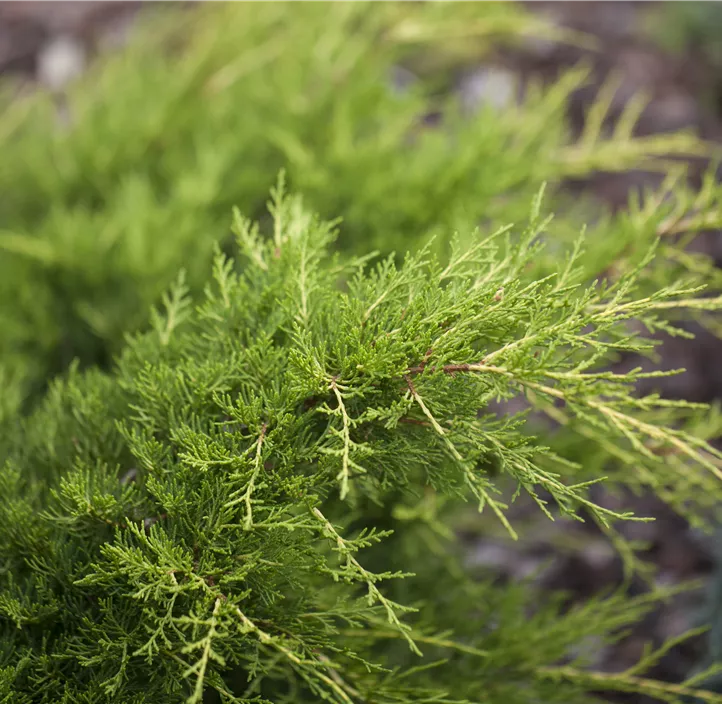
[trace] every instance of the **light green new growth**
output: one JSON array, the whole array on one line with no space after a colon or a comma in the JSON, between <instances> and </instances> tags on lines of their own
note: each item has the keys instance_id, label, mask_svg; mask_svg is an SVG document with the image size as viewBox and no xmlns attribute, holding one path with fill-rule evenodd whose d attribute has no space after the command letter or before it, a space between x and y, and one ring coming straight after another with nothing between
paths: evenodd
<instances>
[{"instance_id":1,"label":"light green new growth","mask_svg":"<svg viewBox=\"0 0 722 704\"><path fill-rule=\"evenodd\" d=\"M697 525L707 527L719 509L722 455L710 442L722 428L719 411L636 391L673 372L614 371L621 356L653 356L657 334L690 335L679 323L692 318L719 334L720 276L710 259L687 248L698 232L722 226L721 191L711 170L697 191L686 186L679 156L711 154L710 146L685 133L639 138L633 131L645 101L636 98L614 126L607 123L616 83L604 86L576 138L564 118L568 99L587 79L576 69L549 86L523 85L523 101L469 108L455 95L455 77L478 59L489 60L495 46L532 35L573 43L587 40L546 26L512 3L227 3L159 16L124 52L110 58L64 96L71 122L59 126L53 100L41 94L8 105L0 118L0 386L0 704L292 703L581 704L605 690L644 694L663 702L722 702L722 696L696 689L715 668L680 685L651 680L645 672L682 638L652 649L626 673L599 672L596 656L673 590L633 598L621 592L569 607L560 596L540 593L534 582L503 585L469 567L454 531L470 511L513 537L524 528L510 517L509 503L524 493L550 518L593 519L616 543L628 571L641 568L634 549L614 532L620 520L647 520L599 505L589 488L654 492ZM628 211L611 215L586 197L571 202L561 187L566 178L642 167L667 173L660 189L633 195ZM282 169L294 198L279 183L265 212L266 195Z\"/></svg>"},{"instance_id":2,"label":"light green new growth","mask_svg":"<svg viewBox=\"0 0 722 704\"><path fill-rule=\"evenodd\" d=\"M512 534L501 491L507 482L531 495L546 514L576 517L582 507L603 524L629 517L594 504L587 489L600 479L535 437L531 417L492 413L492 402L524 395L535 408L563 414L573 431L617 448L608 483L664 486L694 516L706 508L698 487L717 486L721 453L692 434L651 422L657 412L696 410L692 405L632 394L641 371L618 374L600 369L616 351L645 349L649 342L628 327L633 319L653 330L669 328L664 316L672 309L713 309L720 300L697 297L698 287L681 282L640 298L637 285L651 254L613 282L581 283L584 240L579 240L559 274L533 280L528 265L541 253L540 233L554 230L535 199L527 228L506 227L466 248L457 245L443 264L426 248L396 265L393 258L361 263L327 254L336 231L278 188L272 197L273 237L266 239L236 214L237 265L217 251L212 282L194 306L180 278L153 317L153 330L132 340L111 374L72 372L24 424L1 476L0 555L6 567L0 577L0 652L4 701L261 702L462 702L583 701L586 688L635 691L678 703L694 688L643 679L644 666L614 676L585 670L584 638L611 639L661 597L598 599L562 614L559 604L542 605L530 619L524 612L532 586L498 587L474 580L462 567L447 528L460 500L473 499L481 510L491 509Z\"/></svg>"},{"instance_id":3,"label":"light green new growth","mask_svg":"<svg viewBox=\"0 0 722 704\"><path fill-rule=\"evenodd\" d=\"M364 254L372 249L403 252L434 236L437 253L448 254L448 234L456 230L468 236L480 222L493 229L517 220L544 181L556 186L567 177L581 178L600 169L669 168L668 156L708 155L711 149L690 135L676 134L640 138L632 132L643 103L634 103L610 134L603 122L612 94L604 90L579 140L570 136L564 112L570 95L585 84L587 72L576 69L548 88L527 84L523 101L498 108L482 104L471 112L450 88L453 77L478 59L487 59L496 46L531 36L577 43L583 38L565 34L509 3L396 3L372 4L247 3L207 5L185 13L162 14L119 55L111 57L65 97L71 124L59 126L53 99L42 94L10 104L0 118L0 192L0 321L3 331L0 352L14 375L25 374L32 395L77 357L84 364L107 365L128 332L144 327L148 310L184 266L190 289L202 289L215 243L227 243L227 213L235 205L254 217L262 213L265 197L282 167L291 183L324 218L343 216L342 248ZM581 222L601 221L589 238L593 277L600 254L611 264L626 246L647 248L657 211L652 207L644 223L625 228L625 215L606 221L588 202L582 212L565 218L555 236L575 238ZM687 211L693 230L719 220L719 211L706 202L699 211ZM426 126L423 117L439 113L441 125Z\"/></svg>"}]
</instances>

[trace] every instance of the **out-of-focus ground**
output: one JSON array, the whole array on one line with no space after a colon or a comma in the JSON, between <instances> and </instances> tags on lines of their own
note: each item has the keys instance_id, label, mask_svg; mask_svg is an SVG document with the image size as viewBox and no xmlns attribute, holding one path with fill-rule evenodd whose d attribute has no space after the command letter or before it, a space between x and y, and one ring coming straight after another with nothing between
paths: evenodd
<instances>
[{"instance_id":1,"label":"out-of-focus ground","mask_svg":"<svg viewBox=\"0 0 722 704\"><path fill-rule=\"evenodd\" d=\"M585 60L592 66L594 81L574 96L568 110L575 128L582 128L586 107L610 72L618 72L621 82L611 109L616 115L633 95L642 92L651 99L637 126L639 134L651 134L684 128L693 129L709 140L722 141L722 4L686 2L698 8L697 33L684 37L668 5L651 2L534 2L527 7L558 24L588 33L597 39L597 48L592 50L532 40L518 50L500 52L488 66L472 66L459 80L459 89L467 102L505 100L517 78L533 76L551 80L565 69ZM98 53L122 44L132 30L141 2L0 2L0 75L13 77L19 93L40 88L56 90L82 73ZM534 525L533 539L512 547L506 540L485 534L470 541L470 560L478 565L485 565L504 578L515 579L537 572L545 587L568 590L571 599L582 599L622 582L621 564L613 549L592 526L548 523ZM694 531L654 498L629 498L624 505L641 515L655 516L656 522L628 524L625 535L648 543L645 555L659 567L659 583L674 583L710 575L713 565L713 540ZM665 392L672 396L704 401L722 398L722 343L698 330L696 341L670 340L663 345L663 365L669 368L686 367L688 373L671 381ZM675 599L661 607L618 646L598 649L598 668L619 671L636 662L646 642L678 635L697 622L703 594L696 592ZM583 189L614 208L625 208L630 190L655 182L650 174L632 173L598 176L588 182L567 184L571 191ZM696 639L673 649L649 675L676 682L685 677L702 656L703 642ZM704 233L698 245L722 264L722 232ZM690 174L694 180L702 166L693 163ZM639 702L638 695L615 700ZM719 29L719 48L714 43L715 27ZM633 583L630 590L642 590L644 585ZM705 30L713 39L705 43Z\"/></svg>"}]
</instances>

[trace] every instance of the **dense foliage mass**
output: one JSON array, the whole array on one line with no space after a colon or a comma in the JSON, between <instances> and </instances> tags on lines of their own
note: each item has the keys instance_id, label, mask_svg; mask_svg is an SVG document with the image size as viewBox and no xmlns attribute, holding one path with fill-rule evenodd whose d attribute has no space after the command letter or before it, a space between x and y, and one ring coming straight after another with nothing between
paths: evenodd
<instances>
[{"instance_id":1,"label":"dense foliage mass","mask_svg":"<svg viewBox=\"0 0 722 704\"><path fill-rule=\"evenodd\" d=\"M6 701L200 701L209 689L226 701L488 701L574 701L588 685L655 690L638 678L593 676L580 669L586 654L572 651L586 636L610 637L654 601L616 598L562 614L552 603L527 621L524 589L474 584L458 562L445 515L461 499L472 498L508 525L497 479L504 478L533 497L543 511L574 515L581 505L602 523L621 517L590 502L586 470L522 431L524 416L500 416L485 410L493 400L526 393L538 407L562 399L571 423L622 450L616 480L646 484L650 457L671 496L704 501L705 473L717 474L717 451L691 435L651 424L644 415L672 405L655 397L636 398L628 393L639 372L621 376L592 369L609 348L636 349L644 344L624 325L632 313L652 329L663 324L659 310L718 305L678 286L639 299L635 294L636 273L604 286L579 285L574 250L559 275L529 282L523 273L538 250L538 201L526 232L499 231L440 263L423 250L397 268L391 259L366 266L326 254L334 230L277 191L273 202L274 236L264 241L249 222L236 217L240 267L218 252L206 296L193 308L180 278L153 317L153 331L133 339L111 374L73 372L22 425L2 475L2 642ZM677 450L684 475L665 475L664 449Z\"/></svg>"},{"instance_id":2,"label":"dense foliage mass","mask_svg":"<svg viewBox=\"0 0 722 704\"><path fill-rule=\"evenodd\" d=\"M709 261L684 249L695 232L718 224L720 191L711 177L691 192L662 156L705 149L690 136L633 137L635 107L605 134L606 88L578 140L566 133L563 102L581 79L577 74L504 109L463 114L441 93L450 71L490 34L512 39L536 27L517 7L502 5L256 5L210 6L155 26L160 47L142 40L67 99L72 124L52 129L53 112L41 97L12 107L0 123L4 152L0 288L2 374L8 390L0 404L0 702L318 702L397 704L405 702L582 702L607 689L643 694L668 702L722 701L722 696L694 688L709 672L681 686L646 679L644 673L672 644L648 652L634 669L613 675L593 669L595 650L617 638L670 591L632 598L622 592L569 608L561 596L541 598L533 582L504 586L468 567L453 528L470 504L516 537L508 503L523 493L551 518L594 520L616 540L630 570L638 567L632 552L613 532L618 521L643 519L597 505L588 490L604 479L609 489L651 489L700 526L716 516L722 476L722 454L706 441L720 430L720 417L705 407L634 392L639 381L653 384L667 372L609 371L620 355L651 355L657 333L688 334L675 321L692 316L714 329L718 278ZM641 195L625 214L606 216L587 205L574 209L554 192L561 177L632 164L671 170L660 191ZM403 93L393 91L388 77L401 64L418 77ZM260 208L281 166L297 197L288 195L281 178L265 214ZM544 216L543 181L564 214L556 222ZM431 104L442 110L442 126L422 128L418 121ZM592 214L595 225L581 237L581 217Z\"/></svg>"},{"instance_id":3,"label":"dense foliage mass","mask_svg":"<svg viewBox=\"0 0 722 704\"><path fill-rule=\"evenodd\" d=\"M8 377L24 377L32 393L77 357L84 364L106 364L122 345L125 332L143 327L148 310L184 266L190 288L202 290L215 242L228 242L228 214L234 205L253 217L262 216L267 195L282 167L290 183L322 217L345 219L339 246L362 255L374 249L403 252L437 234L436 247L446 251L450 232L470 233L481 222L494 229L519 219L542 184L603 169L618 170L655 163L662 154L707 152L705 147L686 135L632 138L632 128L642 106L634 103L612 134L602 129L610 91L602 95L583 135L573 138L564 122L567 99L586 79L583 71L572 72L547 90L527 84L523 103L515 102L513 86L504 105L489 96L474 111L447 88L471 61L489 54L493 46L531 35L553 38L557 34L509 4L228 3L159 18L124 51L63 97L41 95L9 105L0 119L0 252L0 346ZM608 228L600 221L593 243L609 259L630 244L646 249L649 241L636 225L630 237L607 237ZM575 238L582 220L571 218L556 234ZM427 125L427 115L440 116L440 126Z\"/></svg>"}]
</instances>

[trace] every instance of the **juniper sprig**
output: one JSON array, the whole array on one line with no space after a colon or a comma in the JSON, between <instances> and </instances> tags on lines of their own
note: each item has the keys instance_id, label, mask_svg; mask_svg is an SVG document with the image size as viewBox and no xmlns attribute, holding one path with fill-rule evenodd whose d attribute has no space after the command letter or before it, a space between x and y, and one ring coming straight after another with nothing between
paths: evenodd
<instances>
[{"instance_id":1,"label":"juniper sprig","mask_svg":"<svg viewBox=\"0 0 722 704\"><path fill-rule=\"evenodd\" d=\"M64 98L70 122L59 127L53 97L39 91L0 110L0 192L0 288L1 360L11 376L23 378L28 407L43 393L49 380L78 358L83 366L108 366L124 344L125 333L145 329L148 307L156 304L182 266L194 294L202 290L215 245L230 246L226 215L235 205L254 218L263 214L266 196L280 169L286 169L290 185L324 218L345 218L337 247L361 256L372 249L402 253L435 236L435 254L448 255L449 232L471 233L478 224L494 229L523 217L529 201L545 181L556 198L565 178L582 179L600 170L670 169L669 157L713 155L715 149L686 133L641 137L633 131L644 103L636 98L612 129L607 129L615 84L607 86L591 109L583 135L575 137L566 121L568 98L588 83L588 72L575 68L550 86L516 85L510 75L507 105L483 100L473 111L455 88L458 78L479 62L493 66L495 50L531 36L549 41L583 42L512 3L395 3L373 4L261 3L212 3L140 21L126 48L105 56ZM648 244L663 224L663 212L686 199L679 182L669 204L649 195L641 217L607 216L587 199L574 210L558 199L563 215L554 232L562 248L577 236L581 222L598 222L587 241L591 277ZM701 203L690 196L675 225L689 224L691 232L719 221L713 187ZM680 265L708 266L697 257ZM437 125L427 124L426 115L440 116ZM673 256L687 257L675 246Z\"/></svg>"},{"instance_id":2,"label":"juniper sprig","mask_svg":"<svg viewBox=\"0 0 722 704\"><path fill-rule=\"evenodd\" d=\"M111 372L72 369L13 435L0 478L0 699L10 702L440 702L582 702L590 689L635 690L674 703L696 689L646 680L641 669L615 675L590 671L589 638L609 643L661 596L600 598L568 611L558 601L539 602L532 584L504 587L473 579L454 541L451 517L465 499L493 512L511 534L505 487L528 493L546 514L578 518L581 507L604 525L634 517L595 504L587 490L600 479L537 435L537 416L496 412L496 402L523 396L533 408L566 419L563 432L588 438L589 453L611 458L608 483L662 485L693 516L707 509L699 487L718 492L720 452L680 426L657 425L653 418L697 411L689 404L633 394L642 372L613 373L604 366L620 350L644 351L651 343L629 327L639 320L651 331L670 330L669 311L719 308L719 299L698 297L699 287L681 281L641 297L637 291L652 252L611 282L586 283L581 238L558 273L535 279L532 272L551 222L541 215L541 194L534 201L527 227L504 227L439 261L429 247L403 259L330 255L337 225L320 220L280 186L272 193L272 236L235 213L236 260L217 251L206 295L192 301L181 275L152 316L152 331L133 336Z\"/></svg>"}]
</instances>

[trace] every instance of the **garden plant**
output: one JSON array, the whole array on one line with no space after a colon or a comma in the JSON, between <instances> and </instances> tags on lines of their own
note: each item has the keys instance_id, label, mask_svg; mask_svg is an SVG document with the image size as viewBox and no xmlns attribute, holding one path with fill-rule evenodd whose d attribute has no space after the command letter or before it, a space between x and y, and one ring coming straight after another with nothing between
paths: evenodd
<instances>
[{"instance_id":1,"label":"garden plant","mask_svg":"<svg viewBox=\"0 0 722 704\"><path fill-rule=\"evenodd\" d=\"M676 370L620 369L619 360L653 358L661 334L690 336L685 320L718 331L719 276L711 261L688 248L697 233L720 226L720 190L712 171L696 188L686 183L681 157L715 155L692 134L637 137L633 129L644 102L634 100L615 125L605 119L616 83L603 87L580 134L573 134L564 115L568 97L586 81L582 68L549 85L521 84L506 103L463 104L455 87L468 66L533 35L549 41L587 41L548 27L513 4L255 4L205 5L151 16L127 48L101 61L68 94L9 100L0 122L3 162L0 172L0 365L4 390L0 418L0 702L144 702L531 703L588 702L613 690L670 702L722 700L704 686L716 665L682 683L658 682L645 674L680 638L649 649L635 666L621 673L594 668L595 649L622 638L627 628L686 584L631 596L623 589L569 607L562 594L541 593L533 578L513 585L468 565L459 522L490 517L512 538L520 537L511 503L528 499L551 521L594 521L615 544L629 573L649 572L617 531L621 523L649 518L611 509L594 499L593 486L615 493L652 491L703 531L715 525L722 495L722 455L713 442L722 424L716 408L663 397L654 386ZM564 180L635 167L663 174L659 188L634 195L626 212L608 213L591 199L565 196Z\"/></svg>"}]
</instances>

